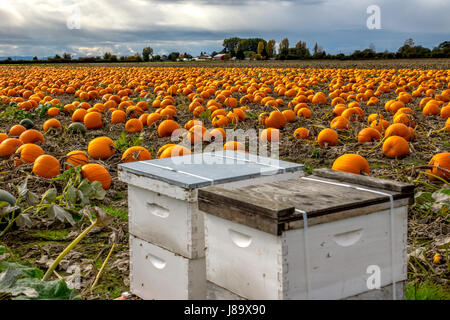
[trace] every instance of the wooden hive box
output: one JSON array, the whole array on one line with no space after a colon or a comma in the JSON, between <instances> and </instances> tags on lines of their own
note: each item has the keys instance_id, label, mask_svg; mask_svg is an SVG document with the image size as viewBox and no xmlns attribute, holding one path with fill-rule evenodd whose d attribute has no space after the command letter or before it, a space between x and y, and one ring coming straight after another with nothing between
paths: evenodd
<instances>
[{"instance_id":1,"label":"wooden hive box","mask_svg":"<svg viewBox=\"0 0 450 320\"><path fill-rule=\"evenodd\" d=\"M205 260L204 215L198 208L198 190L204 186L220 185L225 189L229 190L254 184L280 181L299 177L303 175L303 165L295 164L238 152L225 151L212 153L196 154L188 156L123 164L119 166L119 179L128 184L129 228L130 238L130 286L133 293L145 299L202 299L206 297L206 283ZM178 281L181 274L183 281ZM173 292L180 293L175 296Z\"/></svg>"},{"instance_id":2,"label":"wooden hive box","mask_svg":"<svg viewBox=\"0 0 450 320\"><path fill-rule=\"evenodd\" d=\"M407 225L408 205L413 203L414 186L407 184L339 172L327 169L315 170L313 176L273 183L267 183L229 190L218 187L209 187L199 190L199 208L206 213L205 218L206 260L207 278L213 285L245 299L307 299L386 298L386 292L399 299L405 297L402 289L407 276ZM374 289L378 283L373 277L378 277L380 289Z\"/></svg>"}]
</instances>

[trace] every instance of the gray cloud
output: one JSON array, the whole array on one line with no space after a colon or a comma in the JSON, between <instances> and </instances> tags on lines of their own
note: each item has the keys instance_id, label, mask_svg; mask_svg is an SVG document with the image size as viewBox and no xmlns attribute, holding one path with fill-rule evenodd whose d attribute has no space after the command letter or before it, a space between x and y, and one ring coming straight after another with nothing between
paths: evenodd
<instances>
[{"instance_id":1,"label":"gray cloud","mask_svg":"<svg viewBox=\"0 0 450 320\"><path fill-rule=\"evenodd\" d=\"M274 38L278 41L287 36L293 44L299 40L305 40L311 48L316 40L330 53L350 52L356 49L363 49L373 42L379 51L386 49L391 50L398 48L407 37L413 37L419 43L429 47L449 39L450 21L446 16L450 9L450 2L446 0L376 1L341 0L329 1L299 0L259 0L130 0L126 1L90 0L1 0L0 5L0 56L13 55L31 55L46 56L67 51L82 55L97 55L107 51L119 54L130 54L141 50L147 44L152 45L157 53L167 53L174 50L185 51L197 54L201 51L221 50L221 40L230 36ZM374 3L380 7L382 30L367 30L366 25L366 7ZM81 30L67 29L67 19L73 17L75 5L80 9Z\"/></svg>"}]
</instances>

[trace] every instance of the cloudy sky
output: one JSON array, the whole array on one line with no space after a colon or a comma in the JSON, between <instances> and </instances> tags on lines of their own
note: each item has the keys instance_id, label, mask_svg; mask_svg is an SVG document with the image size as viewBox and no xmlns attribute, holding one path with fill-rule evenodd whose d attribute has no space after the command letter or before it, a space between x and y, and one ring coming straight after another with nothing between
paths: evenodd
<instances>
[{"instance_id":1,"label":"cloudy sky","mask_svg":"<svg viewBox=\"0 0 450 320\"><path fill-rule=\"evenodd\" d=\"M373 42L377 51L396 50L408 38L413 38L416 44L431 48L446 40L450 40L450 0L442 0L260 0L120 0L0 0L0 56L32 56L45 57L68 52L76 56L94 56L109 52L120 55L132 55L148 45L154 48L155 54L167 54L173 51L187 52L197 56L202 51L221 51L223 39L231 36L248 37L261 37L267 40L274 39L278 42L284 37L288 37L292 47L299 40L306 41L310 49L316 41L329 53L347 53L366 48ZM380 9L381 29L368 29L367 20L372 15L367 13L369 5L377 5Z\"/></svg>"}]
</instances>

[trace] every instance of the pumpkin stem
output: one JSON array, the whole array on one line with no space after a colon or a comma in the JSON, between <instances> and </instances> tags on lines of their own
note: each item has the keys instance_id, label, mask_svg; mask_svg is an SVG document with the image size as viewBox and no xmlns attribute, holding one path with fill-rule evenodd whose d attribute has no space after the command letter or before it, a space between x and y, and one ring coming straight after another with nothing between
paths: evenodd
<instances>
[{"instance_id":1,"label":"pumpkin stem","mask_svg":"<svg viewBox=\"0 0 450 320\"><path fill-rule=\"evenodd\" d=\"M65 248L52 264L44 276L41 281L47 281L53 273L53 272L59 264L62 259L84 238L98 223L98 218L87 228L74 240Z\"/></svg>"}]
</instances>

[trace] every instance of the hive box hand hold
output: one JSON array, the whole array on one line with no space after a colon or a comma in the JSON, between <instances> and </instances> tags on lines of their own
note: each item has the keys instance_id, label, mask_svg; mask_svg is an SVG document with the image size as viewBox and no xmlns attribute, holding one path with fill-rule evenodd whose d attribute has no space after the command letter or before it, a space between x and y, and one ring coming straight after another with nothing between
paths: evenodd
<instances>
[{"instance_id":1,"label":"hive box hand hold","mask_svg":"<svg viewBox=\"0 0 450 320\"><path fill-rule=\"evenodd\" d=\"M408 205L413 203L414 186L410 185L323 169L315 171L313 176L284 181L282 185L275 183L266 183L239 188L232 191L216 186L199 189L199 209L205 212L206 263L207 279L215 285L246 299L342 299L354 297L369 297L376 299L378 294L385 294L386 290L372 291L368 270L379 270L379 288L386 288L392 285L396 292L402 287L407 275L407 221Z\"/></svg>"}]
</instances>

